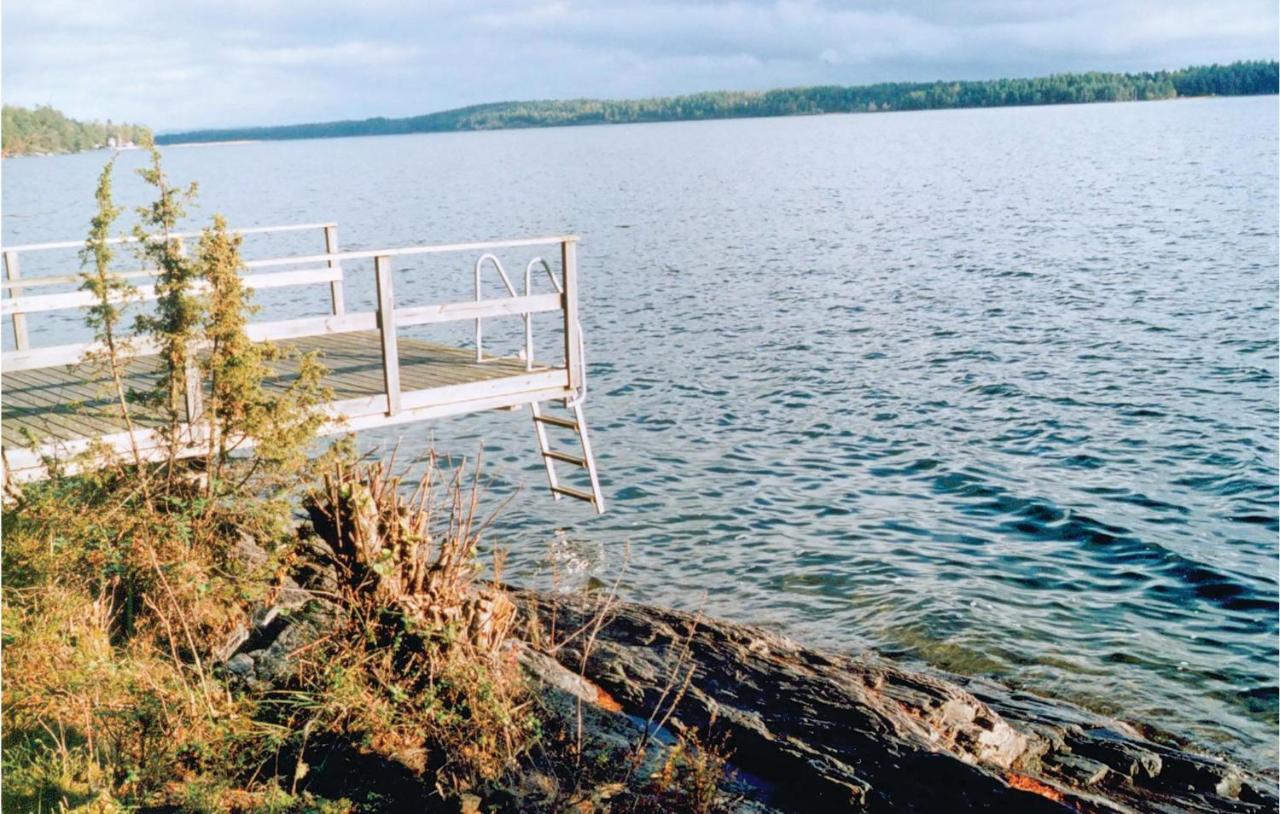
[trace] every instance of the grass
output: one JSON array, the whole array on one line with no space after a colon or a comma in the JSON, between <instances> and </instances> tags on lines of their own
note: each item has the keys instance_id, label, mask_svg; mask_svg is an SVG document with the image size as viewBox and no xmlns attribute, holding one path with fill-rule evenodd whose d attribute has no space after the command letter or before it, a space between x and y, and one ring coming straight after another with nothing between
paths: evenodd
<instances>
[{"instance_id":1,"label":"grass","mask_svg":"<svg viewBox=\"0 0 1280 814\"><path fill-rule=\"evenodd\" d=\"M685 732L655 760L648 729L624 749L584 734L579 715L550 715L539 688L519 666L516 609L501 587L501 554L485 565L477 559L484 528L478 478L429 466L422 480L406 485L385 466L335 454L301 499L310 521L296 527L291 504L276 496L209 507L197 475L143 497L128 466L31 485L5 506L3 561L3 806L15 811L353 812L399 810L410 801L421 810L448 810L467 794L492 802L492 810L580 811L588 803L621 812L723 811L724 751ZM325 633L292 655L287 673L264 687L245 687L218 664L221 646L276 594L293 565L317 552L334 578L329 590L312 601L330 609ZM246 537L266 553L248 564L242 556ZM531 801L531 777L547 786Z\"/></svg>"},{"instance_id":2,"label":"grass","mask_svg":"<svg viewBox=\"0 0 1280 814\"><path fill-rule=\"evenodd\" d=\"M77 800L92 800L93 810L161 802L172 796L174 782L196 780L212 767L211 751L223 744L252 744L257 737L243 699L232 698L212 674L209 642L218 641L260 596L267 583L237 562L219 524L207 525L172 493L162 506L147 507L126 482L109 475L56 479L30 489L4 511L3 663L4 805L15 810L56 810Z\"/></svg>"}]
</instances>

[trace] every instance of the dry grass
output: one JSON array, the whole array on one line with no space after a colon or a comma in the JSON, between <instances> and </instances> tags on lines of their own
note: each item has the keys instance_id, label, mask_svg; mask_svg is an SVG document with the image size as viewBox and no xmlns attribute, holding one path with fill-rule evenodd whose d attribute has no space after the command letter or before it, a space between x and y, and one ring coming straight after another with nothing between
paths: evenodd
<instances>
[{"instance_id":1,"label":"dry grass","mask_svg":"<svg viewBox=\"0 0 1280 814\"><path fill-rule=\"evenodd\" d=\"M498 810L578 811L591 800L616 812L722 811L725 755L690 732L662 749L651 744L687 685L687 653L678 650L663 706L630 746L608 746L582 730L582 711L552 722L516 658L516 609L500 586L502 557L483 567L477 557L484 528L478 478L457 468L446 477L432 460L422 478L406 484L385 465L336 456L303 503L312 521L302 546L281 502L246 498L210 508L197 478L143 498L123 467L31 487L4 511L4 805L7 810L107 812L140 809L213 812L379 811L413 797L429 810L470 791L490 800L523 800ZM274 593L290 560L321 547L327 551L337 588L326 600L337 622L292 655L292 678L265 689L230 691L213 666L218 648ZM608 622L613 590L589 626L567 633L566 640L591 642ZM237 554L237 542L246 533L268 552L267 560L250 569ZM541 777L558 788L530 803L530 779Z\"/></svg>"},{"instance_id":2,"label":"dry grass","mask_svg":"<svg viewBox=\"0 0 1280 814\"><path fill-rule=\"evenodd\" d=\"M666 751L660 768L636 788L632 788L620 804L620 810L634 814L660 814L677 811L689 814L721 814L732 810L733 802L725 792L724 788L730 753L724 743L716 740L704 741L696 729L680 732L675 743Z\"/></svg>"},{"instance_id":3,"label":"dry grass","mask_svg":"<svg viewBox=\"0 0 1280 814\"><path fill-rule=\"evenodd\" d=\"M481 493L477 479L465 487L462 467L444 484L433 459L409 496L387 464L338 464L305 502L317 534L327 545L339 574L340 600L347 621L327 644L308 658L303 672L305 728L355 739L375 753L398 762L429 780L443 796L500 778L514 767L537 730L522 675L507 641L515 618L515 607L497 585L502 560L495 559L493 581L481 582L476 557L482 523L476 515Z\"/></svg>"},{"instance_id":4,"label":"dry grass","mask_svg":"<svg viewBox=\"0 0 1280 814\"><path fill-rule=\"evenodd\" d=\"M29 489L5 510L3 619L5 807L46 809L81 801L98 807L119 804L162 804L171 798L174 782L198 778L221 760L208 754L218 744L255 742L256 734L241 700L231 698L210 672L209 649L251 605L264 581L238 564L219 528L196 521L179 507L181 495L169 494L162 509L142 500L129 483L107 475L92 478L58 479Z\"/></svg>"}]
</instances>

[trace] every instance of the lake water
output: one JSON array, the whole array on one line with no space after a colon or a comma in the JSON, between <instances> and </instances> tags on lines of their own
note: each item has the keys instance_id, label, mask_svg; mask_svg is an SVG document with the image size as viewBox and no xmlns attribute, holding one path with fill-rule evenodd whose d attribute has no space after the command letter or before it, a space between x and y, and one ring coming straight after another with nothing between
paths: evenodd
<instances>
[{"instance_id":1,"label":"lake water","mask_svg":"<svg viewBox=\"0 0 1280 814\"><path fill-rule=\"evenodd\" d=\"M495 498L523 486L489 535L512 550L509 573L517 580L612 581L630 545L626 595L767 625L815 645L878 650L958 672L987 675L1181 733L1260 765L1277 759L1277 100L1266 98L751 120L166 148L170 175L201 183L200 218L220 210L237 226L336 219L345 248L573 232L579 235L591 389L587 410L611 511L599 519L583 504L554 504L547 496L526 413L496 413L403 428L403 456L430 442L449 454L474 455L482 437ZM82 236L102 154L3 162L3 236L8 244ZM469 295L469 264L465 259L403 273L404 292ZM272 309L323 311L324 302L299 303L297 290L267 303ZM350 274L354 305L370 302L371 277L366 270ZM70 328L47 318L33 325L36 342L61 338ZM139 182L121 176L119 199L141 202Z\"/></svg>"}]
</instances>

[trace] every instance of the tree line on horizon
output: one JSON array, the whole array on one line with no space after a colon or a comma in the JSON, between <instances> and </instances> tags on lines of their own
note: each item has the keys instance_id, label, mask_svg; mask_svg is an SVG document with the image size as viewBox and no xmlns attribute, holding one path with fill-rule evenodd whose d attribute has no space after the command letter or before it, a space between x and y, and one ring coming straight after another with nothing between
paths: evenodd
<instances>
[{"instance_id":1,"label":"tree line on horizon","mask_svg":"<svg viewBox=\"0 0 1280 814\"><path fill-rule=\"evenodd\" d=\"M49 105L31 108L4 104L0 112L0 152L6 157L16 155L68 153L105 147L113 137L118 145L126 143L148 144L152 137L150 129L140 125L125 123L82 121L71 119Z\"/></svg>"},{"instance_id":2,"label":"tree line on horizon","mask_svg":"<svg viewBox=\"0 0 1280 814\"><path fill-rule=\"evenodd\" d=\"M1183 97L1275 94L1280 91L1280 64L1275 61L1245 61L1224 65L1196 66L1179 70L1137 73L1067 73L1035 78L966 81L898 82L858 86L820 86L762 91L715 91L681 96L628 100L578 99L488 103L406 118L377 118L293 125L215 129L157 135L157 143L166 144L244 140L274 140L581 125L870 112L1156 100Z\"/></svg>"}]
</instances>

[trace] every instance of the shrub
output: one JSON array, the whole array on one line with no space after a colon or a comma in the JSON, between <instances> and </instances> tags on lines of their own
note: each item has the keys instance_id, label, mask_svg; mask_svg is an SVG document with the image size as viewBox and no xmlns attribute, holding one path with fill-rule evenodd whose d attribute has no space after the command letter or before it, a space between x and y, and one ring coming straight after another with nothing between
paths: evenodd
<instances>
[{"instance_id":1,"label":"shrub","mask_svg":"<svg viewBox=\"0 0 1280 814\"><path fill-rule=\"evenodd\" d=\"M516 609L498 586L500 559L492 583L479 582L476 555L480 523L476 517L479 486L463 487L459 468L442 501L434 457L412 495L406 498L401 482L381 464L338 465L305 500L315 530L331 553L338 573L345 624L303 667L301 685L307 690L291 721L292 729L308 728L355 739L376 754L395 761L430 780L443 795L495 780L511 769L536 732L536 721L528 712L527 688L508 641Z\"/></svg>"}]
</instances>

